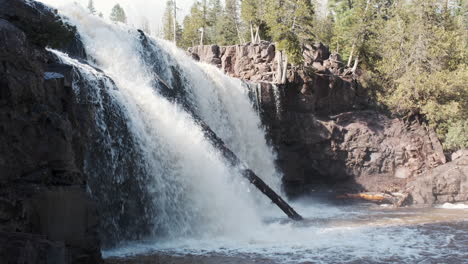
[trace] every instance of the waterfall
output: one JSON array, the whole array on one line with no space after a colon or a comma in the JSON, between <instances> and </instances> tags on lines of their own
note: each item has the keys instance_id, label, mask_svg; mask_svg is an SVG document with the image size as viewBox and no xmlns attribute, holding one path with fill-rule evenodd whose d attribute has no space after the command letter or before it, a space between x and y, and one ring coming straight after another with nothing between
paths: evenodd
<instances>
[{"instance_id":1,"label":"waterfall","mask_svg":"<svg viewBox=\"0 0 468 264\"><path fill-rule=\"evenodd\" d=\"M81 136L85 145L84 168L90 195L96 200L101 220L99 231L104 248L104 257L156 254L155 261L159 260L159 254L182 255L184 262L198 262L193 256L205 257L210 262L304 263L413 263L440 262L461 263L466 259L466 211L451 214L441 213L443 209L399 210L384 208L329 204L313 198L295 201L295 205L306 218L302 222L289 221L263 196L239 175L239 171L227 163L223 155L203 133L199 120L207 124L239 157L271 186L280 192L280 175L274 167L275 155L267 144L257 109L274 101L275 105L268 106L281 118L283 90L276 87L265 89L258 84L248 89L247 84L227 77L215 67L193 61L182 51L167 42L146 37L133 28L118 24L110 24L77 5L67 5L59 10L76 27L89 56L88 60L76 60L59 51L48 49L56 59L72 67L74 93Z\"/></svg>"},{"instance_id":2,"label":"waterfall","mask_svg":"<svg viewBox=\"0 0 468 264\"><path fill-rule=\"evenodd\" d=\"M275 156L266 142L260 119L249 96L247 87L240 81L228 77L214 67L194 62L182 51L165 41L148 38L143 39L139 32L126 26L108 24L75 4L61 10L71 23L76 26L91 59L87 62L79 62L58 51L52 51L62 62L73 66L75 70L74 90L80 103L91 105L96 119L95 130L90 137L89 152L85 162L91 193L100 204L103 220L101 235L106 245L111 246L122 241L146 238L197 237L229 234L239 236L259 227L265 215L270 214L271 204L242 178L238 171L227 164L218 150L211 145L191 115L195 113L217 133L235 153L271 186L279 191L280 177L274 166ZM177 96L177 101L168 100L161 92L161 82L170 87Z\"/></svg>"},{"instance_id":3,"label":"waterfall","mask_svg":"<svg viewBox=\"0 0 468 264\"><path fill-rule=\"evenodd\" d=\"M279 88L276 84L272 84L272 88L274 96L275 105L276 109L276 114L278 119L281 120L282 116L282 109L281 100L282 96L281 92Z\"/></svg>"}]
</instances>

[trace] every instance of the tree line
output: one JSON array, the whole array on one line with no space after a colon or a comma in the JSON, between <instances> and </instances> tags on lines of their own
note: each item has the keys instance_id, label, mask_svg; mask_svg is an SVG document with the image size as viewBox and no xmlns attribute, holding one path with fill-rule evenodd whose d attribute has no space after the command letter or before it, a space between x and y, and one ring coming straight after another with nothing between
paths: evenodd
<instances>
[{"instance_id":1,"label":"tree line","mask_svg":"<svg viewBox=\"0 0 468 264\"><path fill-rule=\"evenodd\" d=\"M334 53L340 54L345 64L353 74L359 78L361 84L378 105L401 117L420 116L435 128L446 149L451 150L468 147L468 1L464 0L329 0L326 12L318 12L317 0L196 0L181 25L177 21L177 0L167 0L163 19L162 37L175 43L182 48L203 44L229 45L250 43L258 43L263 40L275 42L280 53L283 67L303 67L303 46L308 43L321 42L329 46ZM112 21L126 22L126 17L120 6L114 7L111 16ZM359 74L354 73L359 69Z\"/></svg>"},{"instance_id":2,"label":"tree line","mask_svg":"<svg viewBox=\"0 0 468 264\"><path fill-rule=\"evenodd\" d=\"M120 5L121 4L115 4L111 10L111 11L109 19L114 22L125 23L123 24L127 23L127 18L126 14L124 10ZM96 15L97 15L102 18L103 16L102 12L97 13L97 11L94 5L94 0L88 0L88 3L87 8L91 14Z\"/></svg>"},{"instance_id":3,"label":"tree line","mask_svg":"<svg viewBox=\"0 0 468 264\"><path fill-rule=\"evenodd\" d=\"M346 65L353 74L360 68L359 80L378 105L401 117L420 116L435 128L446 149L451 150L468 147L468 1L464 0L329 0L326 13L318 13L318 4L313 0L225 0L224 4L219 0L201 0L195 1L188 16L184 18L182 25L176 24L177 34L169 34L173 31L175 0L168 0L163 20L164 28L164 38L175 42L182 48L203 44L234 45L248 42L257 43L263 40L276 42L278 50L283 51L283 61L290 66L301 67L303 59L302 53L304 43L321 42L329 45L332 51L341 55Z\"/></svg>"}]
</instances>

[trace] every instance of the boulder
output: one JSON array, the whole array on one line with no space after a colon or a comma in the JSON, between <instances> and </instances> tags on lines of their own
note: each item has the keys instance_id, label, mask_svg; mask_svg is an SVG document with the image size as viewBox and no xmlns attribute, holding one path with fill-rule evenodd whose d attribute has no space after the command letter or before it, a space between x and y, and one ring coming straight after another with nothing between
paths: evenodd
<instances>
[{"instance_id":1,"label":"boulder","mask_svg":"<svg viewBox=\"0 0 468 264\"><path fill-rule=\"evenodd\" d=\"M414 204L427 204L463 202L468 200L468 151L465 150L461 156L454 160L443 165L427 171L420 175L413 181L408 183L407 188Z\"/></svg>"}]
</instances>

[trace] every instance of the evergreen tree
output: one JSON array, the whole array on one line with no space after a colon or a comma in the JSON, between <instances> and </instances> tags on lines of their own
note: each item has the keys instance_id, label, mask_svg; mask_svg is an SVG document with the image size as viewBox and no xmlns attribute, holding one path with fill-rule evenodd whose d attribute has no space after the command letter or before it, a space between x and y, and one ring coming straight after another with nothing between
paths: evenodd
<instances>
[{"instance_id":1,"label":"evergreen tree","mask_svg":"<svg viewBox=\"0 0 468 264\"><path fill-rule=\"evenodd\" d=\"M182 32L182 30L179 24L176 20L174 16L175 12L174 12L176 7L175 5L175 1L171 0L166 1L166 7L163 18L163 21L162 36L164 39L172 41L178 44L181 38ZM175 27L175 38L177 39L174 39L174 25Z\"/></svg>"},{"instance_id":2,"label":"evergreen tree","mask_svg":"<svg viewBox=\"0 0 468 264\"><path fill-rule=\"evenodd\" d=\"M90 13L94 15L95 13L96 15L96 10L94 6L94 2L93 0L89 0L88 5L87 7Z\"/></svg>"},{"instance_id":3,"label":"evergreen tree","mask_svg":"<svg viewBox=\"0 0 468 264\"><path fill-rule=\"evenodd\" d=\"M110 16L111 21L116 22L124 23L124 25L127 21L127 18L124 9L118 4L117 4L112 8Z\"/></svg>"},{"instance_id":4,"label":"evergreen tree","mask_svg":"<svg viewBox=\"0 0 468 264\"><path fill-rule=\"evenodd\" d=\"M265 19L273 40L277 42L279 50L284 50L290 62L294 64L300 64L303 60L301 43L311 38L312 36L312 29L314 18L314 8L310 0L292 0L288 1L278 0L266 0L266 12Z\"/></svg>"},{"instance_id":5,"label":"evergreen tree","mask_svg":"<svg viewBox=\"0 0 468 264\"><path fill-rule=\"evenodd\" d=\"M221 34L223 14L223 7L221 3L221 0L209 0L208 6L207 25L208 23L207 33L213 44L214 43L220 44L222 40Z\"/></svg>"},{"instance_id":6,"label":"evergreen tree","mask_svg":"<svg viewBox=\"0 0 468 264\"><path fill-rule=\"evenodd\" d=\"M174 23L175 22L173 9L176 7L174 7L174 3L172 0L168 0L167 2L166 0L166 6L165 11L163 17L163 38L167 40L174 41L173 33Z\"/></svg>"},{"instance_id":7,"label":"evergreen tree","mask_svg":"<svg viewBox=\"0 0 468 264\"><path fill-rule=\"evenodd\" d=\"M238 13L239 15L239 5L237 0L225 0L225 9L223 13L221 26L220 27L220 34L219 43L222 45L231 45L243 42L240 30L240 23Z\"/></svg>"},{"instance_id":8,"label":"evergreen tree","mask_svg":"<svg viewBox=\"0 0 468 264\"><path fill-rule=\"evenodd\" d=\"M199 45L201 41L201 32L206 26L206 21L202 3L197 1L192 5L191 9L190 14L186 16L183 23L182 44L183 47L188 47L192 46ZM204 43L206 43L205 40L204 38Z\"/></svg>"},{"instance_id":9,"label":"evergreen tree","mask_svg":"<svg viewBox=\"0 0 468 264\"><path fill-rule=\"evenodd\" d=\"M247 24L249 29L250 37L252 43L257 43L259 36L260 26L263 22L264 6L261 0L243 0L241 3L241 17L243 21Z\"/></svg>"}]
</instances>

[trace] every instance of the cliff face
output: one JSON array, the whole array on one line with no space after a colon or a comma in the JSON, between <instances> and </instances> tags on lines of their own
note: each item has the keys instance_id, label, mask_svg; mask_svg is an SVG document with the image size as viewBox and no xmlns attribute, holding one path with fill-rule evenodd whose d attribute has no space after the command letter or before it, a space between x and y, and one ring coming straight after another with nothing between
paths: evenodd
<instances>
[{"instance_id":1,"label":"cliff face","mask_svg":"<svg viewBox=\"0 0 468 264\"><path fill-rule=\"evenodd\" d=\"M404 192L415 193L419 191L414 182L446 162L442 147L433 130L415 119L405 121L389 117L382 113L373 109L365 92L340 60L339 55L331 53L326 46L319 44L313 46L307 45L304 50L305 67L297 68L288 67L287 84L275 84L277 67L275 46L271 43L263 42L259 44L250 44L224 47L212 46L199 46L188 49L194 59L216 65L228 75L259 84L255 89L261 109L263 122L267 127L271 142L278 152L278 164L284 173L284 182L288 192L292 194L299 194L323 184L331 185L335 190L345 192ZM461 176L460 180L447 185L442 192L448 194L427 202L417 198L413 199L413 203L430 203L466 200L466 190L461 187L467 182L466 176ZM437 193L431 193L431 197L437 197Z\"/></svg>"},{"instance_id":2,"label":"cliff face","mask_svg":"<svg viewBox=\"0 0 468 264\"><path fill-rule=\"evenodd\" d=\"M0 211L0 258L2 263L101 263L100 246L97 234L98 217L96 207L86 191L87 176L83 172L83 155L86 129L82 127L82 122L90 117L83 114L75 101L70 78L71 67L59 64L51 54L45 50L45 45L65 49L72 55L83 56L84 52L75 36L74 29L62 23L53 11L35 2L12 0L0 0Z\"/></svg>"}]
</instances>

